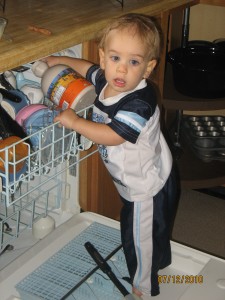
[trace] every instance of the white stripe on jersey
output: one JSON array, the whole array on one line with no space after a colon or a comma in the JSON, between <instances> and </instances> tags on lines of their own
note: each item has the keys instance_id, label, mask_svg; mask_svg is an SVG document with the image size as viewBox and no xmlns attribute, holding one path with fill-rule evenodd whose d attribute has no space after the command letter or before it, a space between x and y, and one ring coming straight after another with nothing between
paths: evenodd
<instances>
[{"instance_id":1,"label":"white stripe on jersey","mask_svg":"<svg viewBox=\"0 0 225 300\"><path fill-rule=\"evenodd\" d=\"M139 115L133 112L125 111L121 110L116 114L115 119L127 125L138 132L141 132L142 128L146 125L147 120L142 117Z\"/></svg>"}]
</instances>

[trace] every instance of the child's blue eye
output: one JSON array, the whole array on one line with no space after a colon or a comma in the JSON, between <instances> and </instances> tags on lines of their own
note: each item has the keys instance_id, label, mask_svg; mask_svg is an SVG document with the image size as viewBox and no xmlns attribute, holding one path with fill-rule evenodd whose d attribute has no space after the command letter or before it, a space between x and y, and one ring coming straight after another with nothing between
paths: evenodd
<instances>
[{"instance_id":1,"label":"child's blue eye","mask_svg":"<svg viewBox=\"0 0 225 300\"><path fill-rule=\"evenodd\" d=\"M114 61L118 61L119 59L119 57L117 56L111 56L111 59Z\"/></svg>"},{"instance_id":2,"label":"child's blue eye","mask_svg":"<svg viewBox=\"0 0 225 300\"><path fill-rule=\"evenodd\" d=\"M129 62L133 65L138 65L140 63L136 60L132 60Z\"/></svg>"}]
</instances>

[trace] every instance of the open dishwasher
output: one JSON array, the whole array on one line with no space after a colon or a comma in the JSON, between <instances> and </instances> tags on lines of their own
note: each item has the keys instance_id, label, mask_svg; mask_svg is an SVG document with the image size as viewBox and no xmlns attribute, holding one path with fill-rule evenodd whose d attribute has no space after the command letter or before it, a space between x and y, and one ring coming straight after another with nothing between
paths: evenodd
<instances>
[{"instance_id":1,"label":"open dishwasher","mask_svg":"<svg viewBox=\"0 0 225 300\"><path fill-rule=\"evenodd\" d=\"M78 201L79 187L79 174L80 152L91 146L90 142L76 133L59 126L53 122L54 117L58 112L52 107L47 107L44 115L37 117L38 124L44 125L37 127L34 119L27 125L31 130L28 136L0 149L2 166L0 173L1 177L0 234L1 247L0 266L0 300L61 300L65 299L88 300L121 300L124 296L102 270L98 267L85 248L86 242L91 242L106 261L121 284L130 294L132 288L126 279L129 277L123 252L121 245L119 223L106 217L89 212L81 213ZM182 245L172 242L172 265L160 271L159 277L160 289L160 295L154 297L155 299L188 300L192 299L197 300L225 300L225 261ZM91 107L87 107L80 112L84 118L88 117ZM21 155L17 155L19 147ZM143 296L144 300L151 298Z\"/></svg>"}]
</instances>

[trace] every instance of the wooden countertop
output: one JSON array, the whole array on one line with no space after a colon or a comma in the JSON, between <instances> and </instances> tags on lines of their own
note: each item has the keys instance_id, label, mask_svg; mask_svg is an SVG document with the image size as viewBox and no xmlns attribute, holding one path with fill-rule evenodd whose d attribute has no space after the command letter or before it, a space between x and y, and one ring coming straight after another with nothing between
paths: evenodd
<instances>
[{"instance_id":1,"label":"wooden countertop","mask_svg":"<svg viewBox=\"0 0 225 300\"><path fill-rule=\"evenodd\" d=\"M56 0L52 1L40 0L6 0L6 8L4 13L0 10L0 16L5 17L8 21L4 37L0 42L0 72L11 69L18 66L35 60L75 45L95 38L97 33L103 28L108 20L115 16L130 12L145 13L156 16L160 15L178 7L193 5L199 2L198 0L124 0L124 8L122 9L120 4L115 0ZM51 36L48 36L28 30L28 25L34 25L48 29L52 32Z\"/></svg>"}]
</instances>

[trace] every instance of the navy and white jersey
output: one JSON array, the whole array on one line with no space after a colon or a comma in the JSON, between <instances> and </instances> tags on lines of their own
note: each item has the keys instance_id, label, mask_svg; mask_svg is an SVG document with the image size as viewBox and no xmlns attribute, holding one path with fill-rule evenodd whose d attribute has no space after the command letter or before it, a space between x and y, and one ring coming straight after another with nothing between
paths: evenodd
<instances>
[{"instance_id":1,"label":"navy and white jersey","mask_svg":"<svg viewBox=\"0 0 225 300\"><path fill-rule=\"evenodd\" d=\"M120 195L125 199L129 201L144 201L157 194L163 187L170 173L172 165L172 157L167 144L161 132L159 118L160 114L157 104L157 97L152 84L143 79L134 90L120 94L114 97L104 98L104 90L107 84L104 73L97 65L92 65L87 73L87 80L91 82L95 87L97 96L94 104L92 121L106 124L126 141L118 146L112 146L98 145L100 154L113 180Z\"/></svg>"}]
</instances>

